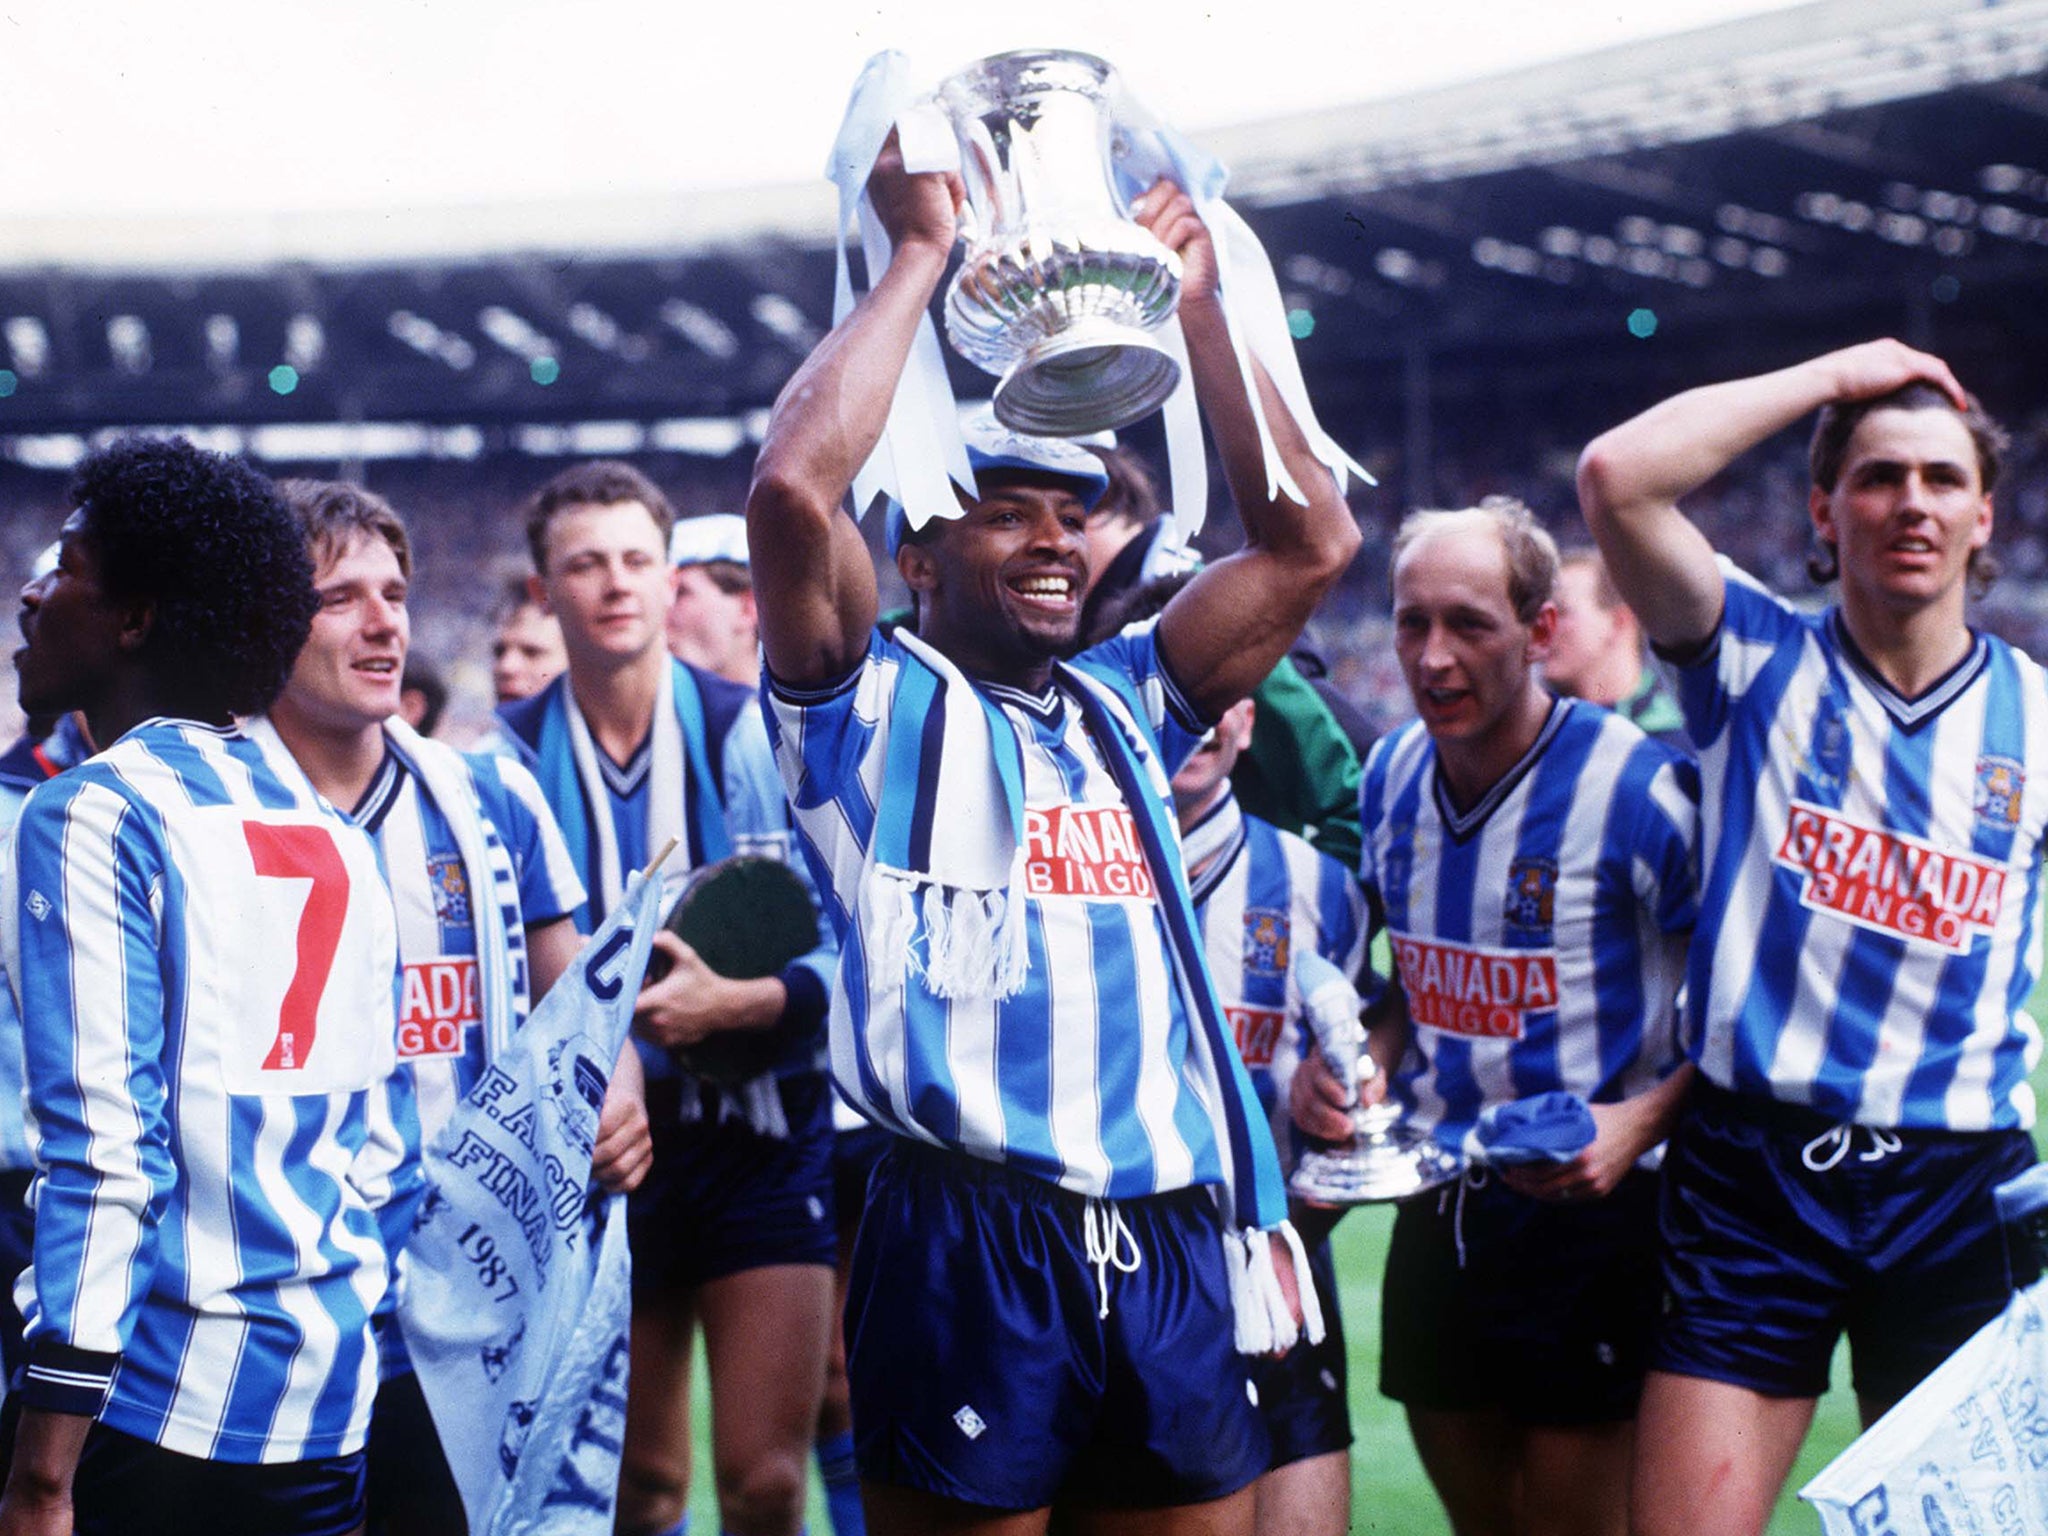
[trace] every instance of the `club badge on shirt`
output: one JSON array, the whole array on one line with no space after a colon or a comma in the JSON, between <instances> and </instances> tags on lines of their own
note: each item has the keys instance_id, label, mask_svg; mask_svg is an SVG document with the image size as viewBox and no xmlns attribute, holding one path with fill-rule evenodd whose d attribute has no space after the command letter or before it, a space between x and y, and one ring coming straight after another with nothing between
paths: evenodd
<instances>
[{"instance_id":1,"label":"club badge on shirt","mask_svg":"<svg viewBox=\"0 0 2048 1536\"><path fill-rule=\"evenodd\" d=\"M2026 775L2023 765L2010 758L1988 755L1977 760L1974 811L1979 820L2000 828L2016 828L2020 822Z\"/></svg>"},{"instance_id":2,"label":"club badge on shirt","mask_svg":"<svg viewBox=\"0 0 2048 1536\"><path fill-rule=\"evenodd\" d=\"M1509 927L1525 934L1548 934L1554 923L1555 899L1558 874L1556 862L1547 859L1519 858L1509 864L1503 918Z\"/></svg>"},{"instance_id":3,"label":"club badge on shirt","mask_svg":"<svg viewBox=\"0 0 2048 1536\"><path fill-rule=\"evenodd\" d=\"M1283 910L1247 907L1244 914L1244 968L1249 975L1277 978L1286 976L1291 956L1291 915Z\"/></svg>"},{"instance_id":4,"label":"club badge on shirt","mask_svg":"<svg viewBox=\"0 0 2048 1536\"><path fill-rule=\"evenodd\" d=\"M458 854L432 854L427 861L429 885L432 892L437 920L445 929L450 927L469 928L473 925L470 893L462 860Z\"/></svg>"}]
</instances>

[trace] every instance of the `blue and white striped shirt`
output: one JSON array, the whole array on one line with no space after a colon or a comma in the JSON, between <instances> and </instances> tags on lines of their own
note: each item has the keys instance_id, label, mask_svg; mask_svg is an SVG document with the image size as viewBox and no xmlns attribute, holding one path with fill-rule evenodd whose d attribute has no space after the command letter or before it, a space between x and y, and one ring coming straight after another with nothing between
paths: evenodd
<instances>
[{"instance_id":1,"label":"blue and white striped shirt","mask_svg":"<svg viewBox=\"0 0 2048 1536\"><path fill-rule=\"evenodd\" d=\"M1239 1052L1269 1120L1284 1168L1291 1168L1298 1150L1287 1093L1295 1069L1314 1044L1293 959L1306 951L1321 955L1350 979L1359 975L1367 937L1364 898L1349 870L1299 837L1242 812L1233 793L1227 792L1187 836L1189 858L1194 861L1198 844L1222 843L1221 852L1190 877L1211 973Z\"/></svg>"},{"instance_id":2,"label":"blue and white striped shirt","mask_svg":"<svg viewBox=\"0 0 2048 1536\"><path fill-rule=\"evenodd\" d=\"M22 1011L38 1172L33 1263L16 1291L28 1321L24 1399L32 1406L85 1414L181 1454L232 1462L277 1462L348 1453L362 1445L377 1375L370 1319L386 1285L386 1256L369 1196L393 1150L377 1145L369 1101L393 1071L392 1026L397 965L392 907L370 840L297 781L286 783L241 732L157 719L30 795L18 822L0 933Z\"/></svg>"},{"instance_id":3,"label":"blue and white striped shirt","mask_svg":"<svg viewBox=\"0 0 2048 1536\"><path fill-rule=\"evenodd\" d=\"M1438 770L1434 744L1419 722L1410 722L1373 746L1361 784L1362 874L1369 900L1384 921L1413 1027L1410 1048L1390 1087L1408 1122L1456 1149L1486 1107L1553 1090L1571 1091L1589 1102L1615 1102L1654 1087L1680 1061L1673 1014L1695 911L1696 778L1690 764L1607 709L1559 700L1530 751L1475 806L1455 811Z\"/></svg>"},{"instance_id":4,"label":"blue and white striped shirt","mask_svg":"<svg viewBox=\"0 0 2048 1536\"><path fill-rule=\"evenodd\" d=\"M1677 673L1679 699L1700 754L1703 789L1703 912L1689 972L1689 1025L1700 1071L1723 1088L1812 1106L1833 1118L1876 1126L1973 1130L2031 1127L2036 1106L2027 1078L2040 1050L2040 1031L2024 1008L2041 963L2041 864L2048 819L2048 681L2038 665L1993 637L1979 636L1964 661L1916 700L1902 699L1858 653L1835 611L1804 616L1724 561L1726 612L1711 652Z\"/></svg>"},{"instance_id":5,"label":"blue and white striped shirt","mask_svg":"<svg viewBox=\"0 0 2048 1536\"><path fill-rule=\"evenodd\" d=\"M907 811L882 805L893 705L905 654L899 642L876 634L862 664L840 684L815 692L768 683L776 750L799 830L842 947L830 1014L833 1072L841 1091L865 1116L895 1132L1006 1165L1084 1195L1126 1198L1223 1181L1212 1121L1189 1079L1190 1023L1159 902L1133 817L1073 698L1057 687L1043 697L977 684L997 729L1012 732L1022 765L1022 841L1018 853L1028 929L1028 966L1021 990L1008 997L936 996L877 937L889 930L874 873L879 818ZM1082 655L1076 666L1129 679L1146 712L1131 722L1161 805L1169 804L1166 779L1206 729L1162 670L1150 626L1131 629ZM984 838L991 820L1005 816L991 783L985 802L937 805L931 840Z\"/></svg>"},{"instance_id":6,"label":"blue and white striped shirt","mask_svg":"<svg viewBox=\"0 0 2048 1536\"><path fill-rule=\"evenodd\" d=\"M507 911L486 891L472 889L454 831L426 787L396 754L388 754L352 817L377 840L395 905L399 951L404 974L396 1046L417 1115L416 1147L434 1138L483 1074L488 1056L477 971L476 923L480 918L524 930L570 916L584 900L585 892L551 813L532 775L515 761L487 756L449 754L463 769L488 821L509 853L517 887L517 906Z\"/></svg>"},{"instance_id":7,"label":"blue and white striped shirt","mask_svg":"<svg viewBox=\"0 0 2048 1536\"><path fill-rule=\"evenodd\" d=\"M10 838L22 804L32 789L89 756L91 752L73 716L65 714L49 737L40 743L24 736L0 756L0 859L4 859L4 840ZM11 985L0 984L0 1172L22 1172L32 1169L34 1160L29 1146L24 1107L26 1088L20 1020Z\"/></svg>"}]
</instances>

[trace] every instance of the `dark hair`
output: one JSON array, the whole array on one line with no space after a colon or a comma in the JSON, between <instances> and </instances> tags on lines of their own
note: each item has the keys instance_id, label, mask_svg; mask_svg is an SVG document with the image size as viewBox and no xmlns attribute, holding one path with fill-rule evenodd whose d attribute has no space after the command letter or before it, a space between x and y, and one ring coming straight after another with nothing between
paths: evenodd
<instances>
[{"instance_id":1,"label":"dark hair","mask_svg":"<svg viewBox=\"0 0 2048 1536\"><path fill-rule=\"evenodd\" d=\"M1958 411L1948 396L1933 384L1917 380L1885 395L1867 399L1831 403L1821 409L1809 448L1809 466L1812 483L1826 493L1835 490L1853 432L1866 416L1880 410L1944 410L1956 416L1967 429L1975 450L1982 488L1987 495L1995 489L2005 451L2010 447L2010 436L1983 408L1975 396L1969 396L1967 409Z\"/></svg>"},{"instance_id":2,"label":"dark hair","mask_svg":"<svg viewBox=\"0 0 2048 1536\"><path fill-rule=\"evenodd\" d=\"M408 535L400 517L386 500L363 487L347 482L292 479L278 483L278 490L297 517L316 568L342 554L357 537L381 538L392 550L402 575L410 580L413 567Z\"/></svg>"},{"instance_id":3,"label":"dark hair","mask_svg":"<svg viewBox=\"0 0 2048 1536\"><path fill-rule=\"evenodd\" d=\"M695 568L701 570L714 586L727 596L738 596L752 591L750 567L735 560L720 559L696 562Z\"/></svg>"},{"instance_id":4,"label":"dark hair","mask_svg":"<svg viewBox=\"0 0 2048 1536\"><path fill-rule=\"evenodd\" d=\"M1162 501L1154 478L1144 459L1128 448L1118 447L1090 449L1101 460L1108 474L1108 486L1091 510L1091 516L1112 516L1140 526L1150 526L1162 513Z\"/></svg>"},{"instance_id":5,"label":"dark hair","mask_svg":"<svg viewBox=\"0 0 2048 1536\"><path fill-rule=\"evenodd\" d=\"M297 521L271 481L243 461L196 448L182 437L124 436L81 461L70 489L71 501L85 513L84 528L105 592L115 602L149 604L154 614L140 658L182 712L256 714L268 708L285 684L317 609L313 566Z\"/></svg>"},{"instance_id":6,"label":"dark hair","mask_svg":"<svg viewBox=\"0 0 2048 1536\"><path fill-rule=\"evenodd\" d=\"M415 728L421 736L432 736L448 703L449 691L437 668L423 658L409 657L402 673L401 692L418 692L423 696L424 704L422 715Z\"/></svg>"},{"instance_id":7,"label":"dark hair","mask_svg":"<svg viewBox=\"0 0 2048 1536\"><path fill-rule=\"evenodd\" d=\"M494 626L502 626L523 609L532 608L539 610L541 606L539 600L534 597L525 577L512 577L507 580L500 593L499 600L491 614L491 621Z\"/></svg>"},{"instance_id":8,"label":"dark hair","mask_svg":"<svg viewBox=\"0 0 2048 1536\"><path fill-rule=\"evenodd\" d=\"M1883 395L1867 399L1831 403L1821 409L1809 447L1809 471L1813 486L1830 495L1837 486L1853 433L1865 418L1878 410L1943 410L1955 416L1968 432L1976 457L1982 491L1988 497L1995 489L2011 437L1974 396L1967 396L1967 408L1959 411L1947 394L1931 383L1917 380ZM1835 580L1840 572L1838 550L1817 536L1806 563L1809 577L1821 585ZM1987 548L1971 553L1967 570L1973 592L1981 593L1997 575L1997 564Z\"/></svg>"},{"instance_id":9,"label":"dark hair","mask_svg":"<svg viewBox=\"0 0 2048 1536\"><path fill-rule=\"evenodd\" d=\"M1114 595L1093 618L1083 638L1083 647L1098 644L1128 627L1160 614L1171 600L1192 581L1196 571L1184 570L1157 577Z\"/></svg>"},{"instance_id":10,"label":"dark hair","mask_svg":"<svg viewBox=\"0 0 2048 1536\"><path fill-rule=\"evenodd\" d=\"M573 465L551 479L529 498L522 511L527 541L536 573L546 574L546 535L551 520L560 512L576 506L610 506L637 502L646 508L659 531L665 551L676 518L672 505L661 491L642 471L622 461L600 460Z\"/></svg>"}]
</instances>

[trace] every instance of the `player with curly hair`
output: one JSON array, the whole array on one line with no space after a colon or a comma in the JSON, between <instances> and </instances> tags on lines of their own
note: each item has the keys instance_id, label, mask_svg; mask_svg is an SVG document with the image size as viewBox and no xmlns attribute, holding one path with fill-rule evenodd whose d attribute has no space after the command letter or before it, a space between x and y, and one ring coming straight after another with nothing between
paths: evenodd
<instances>
[{"instance_id":1,"label":"player with curly hair","mask_svg":"<svg viewBox=\"0 0 2048 1536\"><path fill-rule=\"evenodd\" d=\"M370 1322L388 1271L375 1217L398 1163L369 1112L370 1095L392 1075L396 965L393 913L370 840L294 775L279 775L233 717L267 708L285 682L315 612L313 570L294 518L261 474L178 439L126 438L84 463L55 569L21 591L20 702L31 715L81 709L103 753L28 795L0 896L0 944L22 1014L36 1180L34 1249L24 1285L27 1350L16 1451L0 1507L0 1533L122 1532L246 1531L341 1536L363 1521L363 1446L378 1369Z\"/></svg>"},{"instance_id":2,"label":"player with curly hair","mask_svg":"<svg viewBox=\"0 0 2048 1536\"><path fill-rule=\"evenodd\" d=\"M82 462L70 491L76 509L64 530L67 546L86 533L99 586L108 601L153 609L145 644L135 647L136 681L148 686L157 712L225 723L226 715L259 713L281 691L307 633L316 604L310 565L291 522L276 523L279 502L269 480L239 461L197 450L182 439L129 436ZM114 735L93 722L95 740L111 741ZM91 702L77 703L91 720Z\"/></svg>"}]
</instances>

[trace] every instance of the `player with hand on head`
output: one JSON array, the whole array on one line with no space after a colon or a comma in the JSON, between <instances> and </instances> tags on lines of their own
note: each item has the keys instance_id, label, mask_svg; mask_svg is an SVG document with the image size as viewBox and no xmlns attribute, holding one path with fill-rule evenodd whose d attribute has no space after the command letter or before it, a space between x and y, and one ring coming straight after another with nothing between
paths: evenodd
<instances>
[{"instance_id":1,"label":"player with hand on head","mask_svg":"<svg viewBox=\"0 0 2048 1536\"><path fill-rule=\"evenodd\" d=\"M748 527L777 744L796 818L844 947L831 1014L835 1081L861 1111L896 1134L873 1177L854 1257L847 1337L859 1463L870 1523L887 1531L1044 1531L1054 1504L1084 1516L1091 1529L1247 1531L1267 1448L1235 1343L1257 1350L1292 1337L1281 1280L1293 1280L1283 1201L1272 1143L1209 983L1166 802L1166 779L1213 722L1272 669L1358 546L1349 510L1269 380L1256 383L1278 449L1307 504L1270 492L1255 418L1219 302L1211 241L1186 194L1162 182L1136 200L1132 215L1182 258L1181 319L1198 396L1244 517L1246 547L1205 570L1162 614L1067 663L1087 586L1086 512L1107 481L1097 460L1073 444L976 425L966 435L978 489L956 518L892 531L895 560L916 601L915 631L877 632L877 573L843 502L883 432L895 383L956 238L957 178L907 172L892 140L867 184L895 254L884 275L801 366L773 411L748 504Z\"/></svg>"},{"instance_id":2,"label":"player with hand on head","mask_svg":"<svg viewBox=\"0 0 2048 1536\"><path fill-rule=\"evenodd\" d=\"M381 1106L409 1163L433 1140L539 1000L569 965L581 941L569 916L585 893L533 776L514 761L454 752L407 728L397 716L410 639L411 547L401 519L381 497L345 482L288 481L278 488L299 520L319 602L310 633L270 714L245 726L260 743L277 747L328 802L342 808L377 841L395 903L404 980L395 1040L400 1070ZM389 1536L462 1531L463 1510L388 1298L378 1320L383 1369L370 1440L369 1494L371 1515ZM627 1049L601 1112L592 1172L607 1189L635 1188L652 1158L638 1056ZM401 1266L422 1186L409 1168L397 1181L410 1195L383 1208L384 1239ZM498 968L494 984L478 974L485 964Z\"/></svg>"},{"instance_id":3,"label":"player with hand on head","mask_svg":"<svg viewBox=\"0 0 2048 1536\"><path fill-rule=\"evenodd\" d=\"M1361 784L1362 874L1369 905L1390 937L1396 972L1370 1020L1368 1103L1391 1093L1408 1124L1456 1154L1494 1118L1556 1107L1581 1126L1577 1152L1519 1166L1497 1152L1455 1184L1404 1200L1395 1221L1383 1291L1381 1391L1404 1405L1420 1456L1459 1536L1624 1532L1631 1433L1657 1299L1654 1151L1669 1129L1691 1072L1681 1065L1673 1012L1693 917L1697 782L1688 763L1607 709L1549 696L1537 672L1554 630L1555 547L1521 503L1495 497L1473 510L1415 512L1393 542L1395 647L1419 717L1375 744ZM1294 1110L1305 1131L1333 1142L1350 1136L1346 1099L1317 1052L1295 1075Z\"/></svg>"},{"instance_id":4,"label":"player with hand on head","mask_svg":"<svg viewBox=\"0 0 2048 1536\"><path fill-rule=\"evenodd\" d=\"M24 1027L37 1177L20 1428L0 1516L5 1533L164 1533L243 1531L342 1536L363 1524L363 1446L378 1374L371 1319L387 1283L375 1208L396 1160L373 1103L394 1067L391 1023L397 963L392 908L370 840L235 726L235 717L265 710L285 682L317 604L296 523L268 481L246 466L175 439L124 438L82 462L56 570L22 589L21 705L31 716L80 709L104 751L30 793L17 825L0 926Z\"/></svg>"},{"instance_id":5,"label":"player with hand on head","mask_svg":"<svg viewBox=\"0 0 2048 1536\"><path fill-rule=\"evenodd\" d=\"M690 1349L701 1320L711 1380L715 1471L723 1529L735 1536L794 1536L802 1523L810 1444L824 1382L835 1236L832 1214L830 1092L820 1059L831 950L823 947L762 978L724 978L670 931L653 936L668 971L641 991L634 1025L647 1073L655 1168L628 1205L635 1292L627 1427L618 1527L627 1536L678 1531L686 1517L690 1451ZM682 843L663 871L672 884L733 854L788 858L791 819L756 698L749 690L669 656L663 635L677 580L668 555L674 515L664 494L631 465L600 461L565 469L529 500L526 520L536 593L561 623L569 670L532 698L501 709L502 731L539 778L591 896L576 918L587 931L620 896L626 874L647 864L673 836ZM764 1033L772 1064L740 1082L716 1082L688 1071L671 1052L743 1030Z\"/></svg>"},{"instance_id":6,"label":"player with hand on head","mask_svg":"<svg viewBox=\"0 0 2048 1536\"><path fill-rule=\"evenodd\" d=\"M1634 1501L1638 1531L1736 1536L1763 1530L1826 1384L1835 1342L1848 1329L1862 1415L1870 1422L1999 1311L2033 1263L2007 1251L1991 1191L2035 1161L2028 1073L2040 1051L2040 1030L2023 1009L2038 972L2041 858L2048 829L2048 681L2034 661L1968 625L1967 596L1986 559L2003 435L1939 358L1882 340L1673 397L1594 440L1579 462L1580 502L1616 582L1675 675L1703 777L1701 917L1688 971L1688 1040L1701 1080L1670 1147L1662 1203L1667 1301L1646 1393ZM1808 505L1817 580L1840 579L1835 605L1803 613L1722 559L1677 504L1750 450L1816 411Z\"/></svg>"}]
</instances>

